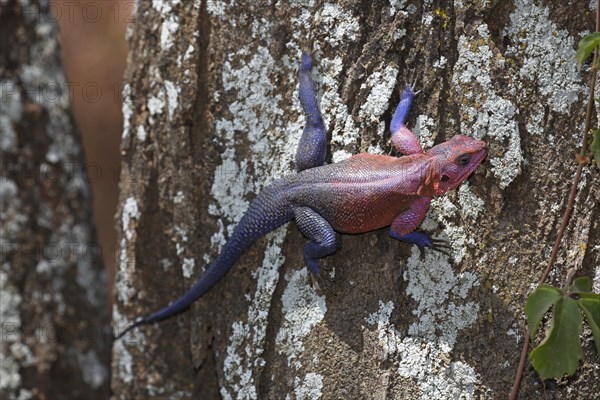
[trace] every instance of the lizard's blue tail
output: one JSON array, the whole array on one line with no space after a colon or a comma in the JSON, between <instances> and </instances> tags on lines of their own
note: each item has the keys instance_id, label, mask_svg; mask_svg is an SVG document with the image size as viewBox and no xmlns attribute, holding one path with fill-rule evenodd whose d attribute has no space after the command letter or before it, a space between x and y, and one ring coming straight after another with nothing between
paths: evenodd
<instances>
[{"instance_id":1,"label":"lizard's blue tail","mask_svg":"<svg viewBox=\"0 0 600 400\"><path fill-rule=\"evenodd\" d=\"M231 268L244 252L260 237L293 219L293 211L285 199L285 195L278 189L278 185L274 185L267 188L253 201L235 229L231 237L223 247L220 254L210 265L206 271L193 286L190 290L170 305L150 315L139 320L130 326L117 336L115 340L117 340L136 327L168 318L184 310L216 284Z\"/></svg>"}]
</instances>

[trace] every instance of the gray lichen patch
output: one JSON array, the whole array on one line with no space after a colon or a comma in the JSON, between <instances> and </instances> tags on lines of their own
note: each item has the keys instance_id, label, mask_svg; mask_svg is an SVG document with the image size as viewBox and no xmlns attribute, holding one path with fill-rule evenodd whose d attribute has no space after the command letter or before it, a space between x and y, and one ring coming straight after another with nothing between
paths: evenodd
<instances>
[{"instance_id":1,"label":"gray lichen patch","mask_svg":"<svg viewBox=\"0 0 600 400\"><path fill-rule=\"evenodd\" d=\"M384 360L391 359L396 367L395 372L400 379L402 398L434 399L441 400L451 398L457 398L472 399L477 398L475 392L492 394L481 380L479 375L473 367L462 361L450 361L448 344L443 341L432 340L422 336L404 336L390 321L390 317L394 309L394 304L390 302L380 302L380 309L364 318L368 324L375 327L379 343L384 355Z\"/></svg>"},{"instance_id":2,"label":"gray lichen patch","mask_svg":"<svg viewBox=\"0 0 600 400\"><path fill-rule=\"evenodd\" d=\"M518 109L509 99L497 93L493 84L491 72L494 63L498 62L490 46L488 28L486 24L481 24L472 36L463 35L459 38L458 45L459 58L454 66L453 80L458 97L463 103L460 108L462 133L479 138L489 138L504 143L509 143L502 149L504 153L497 156L492 154L490 161L492 168L501 188L506 188L521 172L523 159L521 147L519 129L517 121Z\"/></svg>"},{"instance_id":3,"label":"gray lichen patch","mask_svg":"<svg viewBox=\"0 0 600 400\"><path fill-rule=\"evenodd\" d=\"M15 241L19 234L23 229L28 219L23 208L23 206L18 195L18 188L15 182L8 178L3 177L0 181L0 230L3 240L10 245L11 243L16 245Z\"/></svg>"},{"instance_id":4,"label":"gray lichen patch","mask_svg":"<svg viewBox=\"0 0 600 400\"><path fill-rule=\"evenodd\" d=\"M0 99L2 103L2 107L0 107L0 150L3 151L12 152L16 150L16 145L17 141L16 132L13 125L20 121L22 114L22 106L21 93L17 84L11 80L2 80L0 83Z\"/></svg>"},{"instance_id":5,"label":"gray lichen patch","mask_svg":"<svg viewBox=\"0 0 600 400\"><path fill-rule=\"evenodd\" d=\"M306 284L308 276L307 268L304 268L292 273L287 279L288 283L282 297L284 321L277 335L276 340L280 352L286 356L288 361L288 366L297 369L301 367L299 359L304 349L303 343L304 337L308 335L311 331L324 317L327 309L324 297L316 294L314 290Z\"/></svg>"},{"instance_id":6,"label":"gray lichen patch","mask_svg":"<svg viewBox=\"0 0 600 400\"><path fill-rule=\"evenodd\" d=\"M517 82L517 93L527 94L526 86L528 81L534 81L539 92L546 101L552 111L558 113L568 113L572 104L577 101L581 93L585 93L586 88L581 84L581 78L575 61L575 39L569 35L568 31L560 28L550 19L547 7L532 0L520 0L515 2L516 9L510 15L510 23L505 32L511 39L512 45L508 47L505 56L519 60L521 64L519 71L520 78Z\"/></svg>"},{"instance_id":7,"label":"gray lichen patch","mask_svg":"<svg viewBox=\"0 0 600 400\"><path fill-rule=\"evenodd\" d=\"M17 344L21 344L21 316L19 312L19 306L23 300L16 287L9 282L7 271L10 267L4 263L0 272L0 320L2 321L3 335L0 352L2 356L0 360L0 370L2 374L2 378L0 381L0 391L3 393L9 393L19 388L22 381L19 371L21 367L21 363L18 356L13 352L12 345Z\"/></svg>"}]
</instances>

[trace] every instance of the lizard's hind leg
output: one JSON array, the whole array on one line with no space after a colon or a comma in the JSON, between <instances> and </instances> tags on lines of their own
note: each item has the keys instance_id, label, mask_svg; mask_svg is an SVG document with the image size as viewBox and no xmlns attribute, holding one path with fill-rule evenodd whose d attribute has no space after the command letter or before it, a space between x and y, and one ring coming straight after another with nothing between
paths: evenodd
<instances>
[{"instance_id":1,"label":"lizard's hind leg","mask_svg":"<svg viewBox=\"0 0 600 400\"><path fill-rule=\"evenodd\" d=\"M336 236L335 232L329 223L315 211L307 207L299 207L294 210L295 219L298 229L310 240L304 247L304 259L307 267L313 276L319 275L318 259L330 255L336 251Z\"/></svg>"},{"instance_id":2,"label":"lizard's hind leg","mask_svg":"<svg viewBox=\"0 0 600 400\"><path fill-rule=\"evenodd\" d=\"M299 71L299 96L301 104L306 115L306 124L296 152L296 169L299 171L323 165L325 161L327 147L327 143L325 129L322 117L317 102L314 83L310 74L312 66L312 59L308 53L302 52L302 59Z\"/></svg>"}]
</instances>

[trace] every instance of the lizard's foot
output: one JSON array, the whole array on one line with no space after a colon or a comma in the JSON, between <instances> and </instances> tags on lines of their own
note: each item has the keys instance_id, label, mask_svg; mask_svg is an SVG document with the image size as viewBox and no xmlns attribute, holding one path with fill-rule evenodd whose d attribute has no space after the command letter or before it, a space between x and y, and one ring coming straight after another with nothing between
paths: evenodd
<instances>
[{"instance_id":1,"label":"lizard's foot","mask_svg":"<svg viewBox=\"0 0 600 400\"><path fill-rule=\"evenodd\" d=\"M420 78L423 72L422 69L413 69L410 74L408 87L413 93L415 95L420 94L421 90L414 91Z\"/></svg>"},{"instance_id":2,"label":"lizard's foot","mask_svg":"<svg viewBox=\"0 0 600 400\"><path fill-rule=\"evenodd\" d=\"M315 274L311 272L310 274L311 283L314 289L318 292L323 295L329 293L335 295L339 294L333 289L333 279L329 279L324 276L324 274L320 273Z\"/></svg>"},{"instance_id":3,"label":"lizard's foot","mask_svg":"<svg viewBox=\"0 0 600 400\"><path fill-rule=\"evenodd\" d=\"M424 257L424 249L429 248L434 251L450 256L448 251L452 248L447 241L440 239L433 239L427 234L423 232L419 231L414 231L404 236L395 236L393 233L392 236L393 237L404 242L416 245L420 249L421 253L421 257Z\"/></svg>"},{"instance_id":4,"label":"lizard's foot","mask_svg":"<svg viewBox=\"0 0 600 400\"><path fill-rule=\"evenodd\" d=\"M445 255L449 257L452 255L449 252L452 248L447 241L443 239L439 239L431 238L427 236L428 243L422 245L418 245L421 254L421 258L424 258L424 249L427 248Z\"/></svg>"}]
</instances>

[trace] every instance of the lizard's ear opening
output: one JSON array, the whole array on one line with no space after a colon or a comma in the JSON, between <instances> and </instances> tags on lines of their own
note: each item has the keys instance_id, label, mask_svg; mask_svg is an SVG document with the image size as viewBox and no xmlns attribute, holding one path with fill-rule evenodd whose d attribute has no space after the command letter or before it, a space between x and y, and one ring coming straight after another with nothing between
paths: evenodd
<instances>
[{"instance_id":1,"label":"lizard's ear opening","mask_svg":"<svg viewBox=\"0 0 600 400\"><path fill-rule=\"evenodd\" d=\"M437 177L437 181L434 181L434 194L437 195L441 195L445 193L449 190L449 187L451 179L450 175L448 175L448 171L443 171L447 173L445 173L440 176L439 174Z\"/></svg>"}]
</instances>

